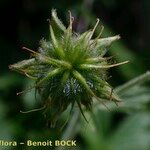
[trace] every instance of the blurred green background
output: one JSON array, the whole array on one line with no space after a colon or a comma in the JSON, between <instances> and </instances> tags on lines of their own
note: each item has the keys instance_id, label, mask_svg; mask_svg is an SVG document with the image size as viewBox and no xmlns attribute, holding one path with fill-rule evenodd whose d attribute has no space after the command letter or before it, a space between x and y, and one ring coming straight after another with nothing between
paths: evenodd
<instances>
[{"instance_id":1,"label":"blurred green background","mask_svg":"<svg viewBox=\"0 0 150 150\"><path fill-rule=\"evenodd\" d=\"M78 0L74 1L68 0L12 0L0 0L0 47L1 45L0 54L0 140L15 140L19 142L26 141L27 139L40 140L73 139L77 140L77 147L73 147L72 149L79 150L148 150L150 147L150 90L149 73L147 73L145 78L139 83L138 80L133 85L128 88L121 90L122 87L117 87L149 70L150 62L150 46L149 42L150 36L150 0L144 0ZM116 90L124 102L120 107L117 107L113 104L109 104L112 110L111 113L97 104L94 108L92 113L87 112L86 115L89 119L89 124L87 124L75 109L73 114L70 118L69 122L61 133L58 127L50 129L41 111L28 114L21 114L19 110L31 110L29 109L40 107L40 100L34 98L34 90L29 93L17 96L16 93L31 85L31 81L25 77L17 73L10 71L8 67L11 64L30 57L29 54L21 50L22 45L35 50L39 47L39 40L43 37L47 39L49 38L49 29L47 19L51 17L50 13L52 8L56 8L59 16L66 26L67 24L68 14L68 10L70 10L75 18L75 21L73 25L75 31L80 33L88 29L94 25L96 21L96 18L100 18L101 24L105 26L103 37L111 36L119 34L123 37L109 48L109 55L113 55L116 62L128 60L131 62L126 65L111 69L109 73L111 74L109 81ZM22 150L35 149L54 149L49 147L27 147L22 145L14 148L15 149ZM67 112L65 113L60 122L66 120ZM0 147L0 150L3 149L9 150L13 147Z\"/></svg>"}]
</instances>

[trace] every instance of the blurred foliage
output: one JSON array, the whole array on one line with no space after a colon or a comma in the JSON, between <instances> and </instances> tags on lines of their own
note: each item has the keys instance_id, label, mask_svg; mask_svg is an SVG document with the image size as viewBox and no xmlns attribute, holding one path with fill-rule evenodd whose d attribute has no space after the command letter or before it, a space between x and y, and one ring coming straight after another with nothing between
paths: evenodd
<instances>
[{"instance_id":1,"label":"blurred foliage","mask_svg":"<svg viewBox=\"0 0 150 150\"><path fill-rule=\"evenodd\" d=\"M150 24L150 0L145 0L141 1L135 0L130 1L128 0L79 0L75 1L63 0L59 1L49 0L39 1L41 0L16 0L12 1L8 0L0 0L0 15L1 19L0 38L1 51L0 58L1 61L0 66L0 139L23 141L30 139L37 141L46 139L50 140L63 139L76 139L78 146L71 149L84 150L98 150L102 149L107 150L148 150L150 146L150 90L149 75L146 79L139 83L138 81L134 84L122 90L119 94L123 101L118 108L114 103L106 104L111 108L111 113L101 105L96 103L93 108L93 112L86 112L86 115L89 119L89 123L86 123L80 115L77 109L75 109L69 118L69 122L64 128L62 132L59 130L59 126L68 118L67 110L56 128L57 129L50 129L41 112L36 112L29 114L21 114L19 110L26 110L40 107L40 100L34 98L34 91L18 96L16 94L17 92L26 88L31 82L27 80L23 77L13 73L8 70L8 65L28 57L28 54L19 50L23 45L37 50L39 40L43 37L48 38L48 24L46 20L50 17L50 12L52 8L56 8L59 14L65 23L66 23L67 10L71 10L76 21L74 27L76 31L81 32L93 26L97 17L101 18L101 22L105 27L103 37L110 36L116 34L120 34L122 38L121 40L109 48L110 55L114 55L114 59L118 62L124 60L131 60L128 65L119 67L110 71L111 78L109 79L113 86L119 86L113 90L117 90L123 88L130 80L149 70L150 64L149 46L150 32L149 28ZM15 149L21 150L19 149L41 149L41 147L32 148L32 147L19 146ZM2 149L8 150L8 147Z\"/></svg>"}]
</instances>

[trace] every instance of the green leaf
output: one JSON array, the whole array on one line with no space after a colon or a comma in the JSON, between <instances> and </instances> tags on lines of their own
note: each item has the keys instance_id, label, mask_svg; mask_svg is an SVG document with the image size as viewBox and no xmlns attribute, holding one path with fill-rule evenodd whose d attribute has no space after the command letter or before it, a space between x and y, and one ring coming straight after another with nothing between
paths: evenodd
<instances>
[{"instance_id":1,"label":"green leaf","mask_svg":"<svg viewBox=\"0 0 150 150\"><path fill-rule=\"evenodd\" d=\"M149 113L139 113L132 116L131 116L128 118L123 122L122 123L119 128L111 138L109 145L110 148L108 149L113 150L148 150L150 147L150 129L149 131L150 124L150 120Z\"/></svg>"}]
</instances>

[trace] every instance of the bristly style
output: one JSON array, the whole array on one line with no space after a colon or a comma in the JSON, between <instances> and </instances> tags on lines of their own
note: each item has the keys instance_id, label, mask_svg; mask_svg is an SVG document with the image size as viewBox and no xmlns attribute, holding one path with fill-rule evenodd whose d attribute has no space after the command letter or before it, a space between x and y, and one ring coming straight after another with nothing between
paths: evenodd
<instances>
[{"instance_id":1,"label":"bristly style","mask_svg":"<svg viewBox=\"0 0 150 150\"><path fill-rule=\"evenodd\" d=\"M35 80L35 85L33 86L38 92L42 100L43 104L42 108L49 121L50 121L53 126L57 120L62 113L66 110L70 104L72 109L75 103L78 106L84 118L87 119L84 115L83 108L87 110L91 110L92 106L93 100L98 100L101 104L106 106L105 103L107 101L111 101L118 102L119 100L118 96L112 91L112 88L107 81L107 77L106 72L109 68L123 64L127 63L128 61L123 62L115 64L111 64L110 61L111 57L104 57L105 53L107 52L106 49L111 43L119 39L119 35L111 37L104 38L100 38L101 32L96 38L92 38L95 31L99 23L99 19L98 18L96 24L93 29L87 31L81 34L78 34L72 31L73 18L70 11L69 14L69 26L66 28L61 21L57 16L56 10L52 9L52 19L50 25L50 40L41 39L40 44L38 51L34 51L27 48L23 47L23 49L27 50L32 54L32 58L10 65L10 69L17 71L24 74L31 79Z\"/></svg>"}]
</instances>

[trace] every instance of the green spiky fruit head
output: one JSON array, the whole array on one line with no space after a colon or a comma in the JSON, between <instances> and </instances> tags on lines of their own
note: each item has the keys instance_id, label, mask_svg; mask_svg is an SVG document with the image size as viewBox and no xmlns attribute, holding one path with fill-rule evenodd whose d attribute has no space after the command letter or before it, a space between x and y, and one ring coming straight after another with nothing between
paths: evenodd
<instances>
[{"instance_id":1,"label":"green spiky fruit head","mask_svg":"<svg viewBox=\"0 0 150 150\"><path fill-rule=\"evenodd\" d=\"M107 100L118 101L118 97L112 92L112 88L106 81L106 69L115 66L126 63L126 62L115 64L108 64L108 58L103 57L106 52L106 47L110 45L114 41L119 39L119 36L110 37L106 38L100 38L100 35L94 39L91 39L97 26L99 22L98 18L95 27L91 30L85 32L81 35L73 32L72 29L73 18L70 12L70 16L69 25L67 29L63 24L58 18L55 10L52 10L52 15L53 25L59 29L61 34L57 34L53 31L54 27L50 24L50 41L42 40L40 42L40 46L38 52L36 52L26 48L23 48L29 50L32 54L33 58L26 60L20 62L10 66L10 68L18 71L24 74L30 78L35 80L35 87L38 91L41 96L45 110L46 114L50 113L49 114L51 121L56 120L59 115L71 104L73 106L75 102L79 107L82 113L82 106L85 106L86 109L91 110L92 105L93 97L98 100Z\"/></svg>"}]
</instances>

